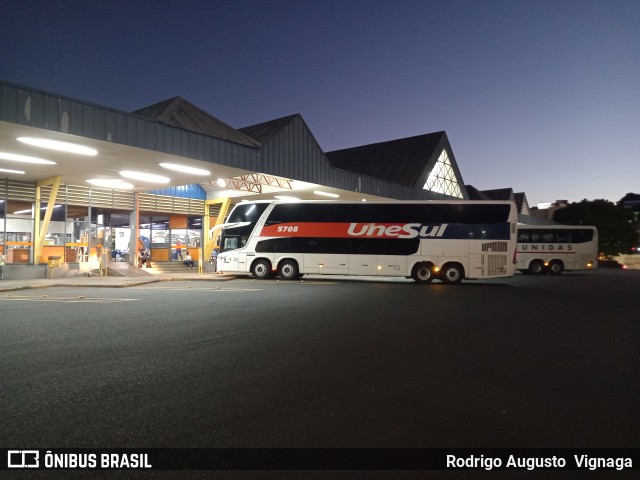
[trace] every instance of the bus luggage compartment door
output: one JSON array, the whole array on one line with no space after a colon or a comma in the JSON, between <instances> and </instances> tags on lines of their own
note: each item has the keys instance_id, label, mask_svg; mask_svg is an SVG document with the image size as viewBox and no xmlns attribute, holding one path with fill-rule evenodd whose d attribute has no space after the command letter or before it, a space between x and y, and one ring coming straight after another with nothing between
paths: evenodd
<instances>
[{"instance_id":1,"label":"bus luggage compartment door","mask_svg":"<svg viewBox=\"0 0 640 480\"><path fill-rule=\"evenodd\" d=\"M354 275L365 275L372 276L378 274L378 255L349 255L349 274Z\"/></svg>"},{"instance_id":2,"label":"bus luggage compartment door","mask_svg":"<svg viewBox=\"0 0 640 480\"><path fill-rule=\"evenodd\" d=\"M407 257L395 256L378 256L378 268L377 275L384 276L405 276L407 268Z\"/></svg>"},{"instance_id":3,"label":"bus luggage compartment door","mask_svg":"<svg viewBox=\"0 0 640 480\"><path fill-rule=\"evenodd\" d=\"M323 254L304 254L304 272L307 273L330 274L349 274L349 255Z\"/></svg>"}]
</instances>

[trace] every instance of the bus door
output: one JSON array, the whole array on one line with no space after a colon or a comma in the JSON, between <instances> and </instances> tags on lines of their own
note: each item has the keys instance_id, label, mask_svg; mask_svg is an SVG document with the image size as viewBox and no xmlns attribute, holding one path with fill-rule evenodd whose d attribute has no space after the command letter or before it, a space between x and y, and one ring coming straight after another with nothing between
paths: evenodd
<instances>
[{"instance_id":1,"label":"bus door","mask_svg":"<svg viewBox=\"0 0 640 480\"><path fill-rule=\"evenodd\" d=\"M221 247L222 251L228 251L227 255L224 256L224 263L218 267L223 271L236 272L243 271L249 271L246 262L247 254L243 251L239 251L241 237L233 235L223 235L221 238Z\"/></svg>"}]
</instances>

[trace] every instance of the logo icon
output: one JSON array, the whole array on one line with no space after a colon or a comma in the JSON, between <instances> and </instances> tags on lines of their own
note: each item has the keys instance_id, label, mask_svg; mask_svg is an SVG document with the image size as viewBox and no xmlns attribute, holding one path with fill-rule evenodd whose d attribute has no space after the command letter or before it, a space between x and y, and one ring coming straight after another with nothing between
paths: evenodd
<instances>
[{"instance_id":1,"label":"logo icon","mask_svg":"<svg viewBox=\"0 0 640 480\"><path fill-rule=\"evenodd\" d=\"M39 450L8 450L7 463L8 468L39 468Z\"/></svg>"}]
</instances>

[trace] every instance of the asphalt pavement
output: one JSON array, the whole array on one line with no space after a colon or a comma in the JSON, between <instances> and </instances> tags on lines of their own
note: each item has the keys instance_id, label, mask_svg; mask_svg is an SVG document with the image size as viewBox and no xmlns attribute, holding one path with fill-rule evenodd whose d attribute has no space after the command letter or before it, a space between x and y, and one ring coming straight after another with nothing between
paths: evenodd
<instances>
[{"instance_id":1,"label":"asphalt pavement","mask_svg":"<svg viewBox=\"0 0 640 480\"><path fill-rule=\"evenodd\" d=\"M4 281L0 288L25 291L6 292L0 296L1 317L0 358L5 369L0 372L2 419L1 443L13 448L110 447L500 448L638 448L640 336L638 288L640 272L603 270L554 276L517 275L512 278L447 285L417 285L409 280L342 277L307 277L295 282L192 273L146 277L99 277ZM522 478L505 472L394 472L381 478L475 478ZM371 478L351 472L321 476L304 472L286 478ZM548 471L524 478L572 478L565 472ZM228 474L194 476L186 472L171 478L235 478ZM630 478L616 471L587 478ZM256 473L252 478L284 478L281 474ZM35 293L28 289L49 288L47 292ZM75 478L113 478L95 475Z\"/></svg>"}]
</instances>

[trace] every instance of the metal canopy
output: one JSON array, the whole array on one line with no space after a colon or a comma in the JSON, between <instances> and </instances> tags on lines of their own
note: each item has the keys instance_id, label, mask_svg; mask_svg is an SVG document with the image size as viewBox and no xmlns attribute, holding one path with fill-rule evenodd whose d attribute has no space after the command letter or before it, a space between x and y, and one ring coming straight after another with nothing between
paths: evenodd
<instances>
[{"instance_id":1,"label":"metal canopy","mask_svg":"<svg viewBox=\"0 0 640 480\"><path fill-rule=\"evenodd\" d=\"M121 179L134 185L133 191L145 192L198 183L207 193L207 198L238 197L256 199L273 199L275 195L293 196L300 199L327 199L316 192L332 194L341 200L410 199L442 199L448 197L413 186L407 186L332 166L302 118L297 114L256 126L236 130L178 97L138 111L147 115L151 112L173 124L9 83L0 81L0 153L41 158L56 163L44 164L22 163L0 158L0 177L32 182L60 175L62 184L88 186L87 180ZM21 137L39 138L71 143L95 149L96 156L87 156L45 149L16 141ZM123 170L168 177L167 183L156 183L146 180L132 180L120 177ZM205 176L186 171L165 170L160 163L169 163L209 171ZM199 131L179 127L180 122L188 122L188 127Z\"/></svg>"}]
</instances>

